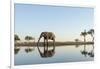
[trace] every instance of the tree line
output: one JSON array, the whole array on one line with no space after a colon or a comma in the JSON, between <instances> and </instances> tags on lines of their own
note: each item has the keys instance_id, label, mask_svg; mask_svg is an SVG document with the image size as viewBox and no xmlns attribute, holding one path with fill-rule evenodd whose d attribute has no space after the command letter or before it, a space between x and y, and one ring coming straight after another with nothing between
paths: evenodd
<instances>
[{"instance_id":1,"label":"tree line","mask_svg":"<svg viewBox=\"0 0 100 69\"><path fill-rule=\"evenodd\" d=\"M24 39L28 41L33 40L35 41L35 38L31 36L27 36L29 35L25 36L25 38ZM17 41L21 40L17 34L14 35L14 40Z\"/></svg>"},{"instance_id":2,"label":"tree line","mask_svg":"<svg viewBox=\"0 0 100 69\"><path fill-rule=\"evenodd\" d=\"M89 31L84 30L84 31L80 33L80 37L81 35L84 39L84 42L86 42L86 36L89 35L90 35L92 40L90 41L93 42L94 42L94 29L90 29ZM78 40L80 39L75 39L76 42L80 41Z\"/></svg>"}]
</instances>

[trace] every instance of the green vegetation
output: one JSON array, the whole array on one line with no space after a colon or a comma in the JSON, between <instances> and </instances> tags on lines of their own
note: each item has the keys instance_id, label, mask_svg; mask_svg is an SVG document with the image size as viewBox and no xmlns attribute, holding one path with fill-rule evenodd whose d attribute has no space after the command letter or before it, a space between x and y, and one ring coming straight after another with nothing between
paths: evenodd
<instances>
[{"instance_id":1,"label":"green vegetation","mask_svg":"<svg viewBox=\"0 0 100 69\"><path fill-rule=\"evenodd\" d=\"M35 43L35 38L31 37L32 36L27 36L26 35L25 40L30 41L30 40L34 40Z\"/></svg>"},{"instance_id":2,"label":"green vegetation","mask_svg":"<svg viewBox=\"0 0 100 69\"><path fill-rule=\"evenodd\" d=\"M94 42L94 29L90 29L87 33L85 29L83 33L82 31L80 35L84 37L84 42L86 42L86 37L88 34L91 35L92 39L92 42Z\"/></svg>"},{"instance_id":3,"label":"green vegetation","mask_svg":"<svg viewBox=\"0 0 100 69\"><path fill-rule=\"evenodd\" d=\"M94 40L94 29L91 29L87 32L90 36L91 34L92 40L93 42Z\"/></svg>"},{"instance_id":4,"label":"green vegetation","mask_svg":"<svg viewBox=\"0 0 100 69\"><path fill-rule=\"evenodd\" d=\"M18 35L16 33L14 36L14 40L17 41L21 40L20 39Z\"/></svg>"},{"instance_id":5,"label":"green vegetation","mask_svg":"<svg viewBox=\"0 0 100 69\"><path fill-rule=\"evenodd\" d=\"M75 39L75 42L78 42L79 40L80 39Z\"/></svg>"},{"instance_id":6,"label":"green vegetation","mask_svg":"<svg viewBox=\"0 0 100 69\"><path fill-rule=\"evenodd\" d=\"M86 37L87 33L85 29L83 33L82 31L80 35L84 37L84 42L86 42Z\"/></svg>"}]
</instances>

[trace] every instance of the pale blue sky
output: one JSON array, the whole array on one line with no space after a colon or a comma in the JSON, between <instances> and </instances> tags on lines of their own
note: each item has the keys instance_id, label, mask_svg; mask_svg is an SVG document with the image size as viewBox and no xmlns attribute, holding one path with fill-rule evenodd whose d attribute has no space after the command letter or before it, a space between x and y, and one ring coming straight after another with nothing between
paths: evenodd
<instances>
[{"instance_id":1,"label":"pale blue sky","mask_svg":"<svg viewBox=\"0 0 100 69\"><path fill-rule=\"evenodd\" d=\"M16 3L15 6L15 33L19 35L21 39L22 37L23 39L26 35L30 35L36 38L36 40L39 36L41 32L46 31L54 32L56 36L56 40L59 41L70 41L75 39L76 38L80 38L80 32L83 31L84 31L84 29L88 30L92 28L93 28L93 24L94 10L93 8L87 8L73 7L69 7L65 6L67 7L62 6L64 7L52 6L41 5L27 4L20 4Z\"/></svg>"}]
</instances>

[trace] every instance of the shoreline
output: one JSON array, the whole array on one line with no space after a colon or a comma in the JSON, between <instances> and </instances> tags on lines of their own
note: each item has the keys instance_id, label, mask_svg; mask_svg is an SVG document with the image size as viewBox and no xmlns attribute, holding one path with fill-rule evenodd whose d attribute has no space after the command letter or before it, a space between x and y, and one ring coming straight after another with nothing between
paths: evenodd
<instances>
[{"instance_id":1,"label":"shoreline","mask_svg":"<svg viewBox=\"0 0 100 69\"><path fill-rule=\"evenodd\" d=\"M91 45L95 43L93 42L55 42L55 46L59 46L72 45ZM18 47L22 47L26 46L30 47L35 46L36 47L37 46L37 42L33 43L34 42L24 42L22 43L15 43L14 45ZM39 45L41 47L45 46L44 45L43 42L40 42ZM52 46L53 46L53 43L52 42L48 42L50 43L47 45Z\"/></svg>"}]
</instances>

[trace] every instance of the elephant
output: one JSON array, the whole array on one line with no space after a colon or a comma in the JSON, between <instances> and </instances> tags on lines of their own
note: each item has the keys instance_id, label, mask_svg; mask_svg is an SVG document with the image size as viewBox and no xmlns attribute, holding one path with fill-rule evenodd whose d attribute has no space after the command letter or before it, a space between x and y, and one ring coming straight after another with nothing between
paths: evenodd
<instances>
[{"instance_id":1,"label":"elephant","mask_svg":"<svg viewBox=\"0 0 100 69\"><path fill-rule=\"evenodd\" d=\"M42 32L40 35L40 36L37 43L38 51L39 49L39 47L38 46L41 38L43 37L44 39L44 53L47 49L48 52L48 40L53 40L53 50L55 50L55 36L53 32ZM46 45L47 43L47 47Z\"/></svg>"}]
</instances>

